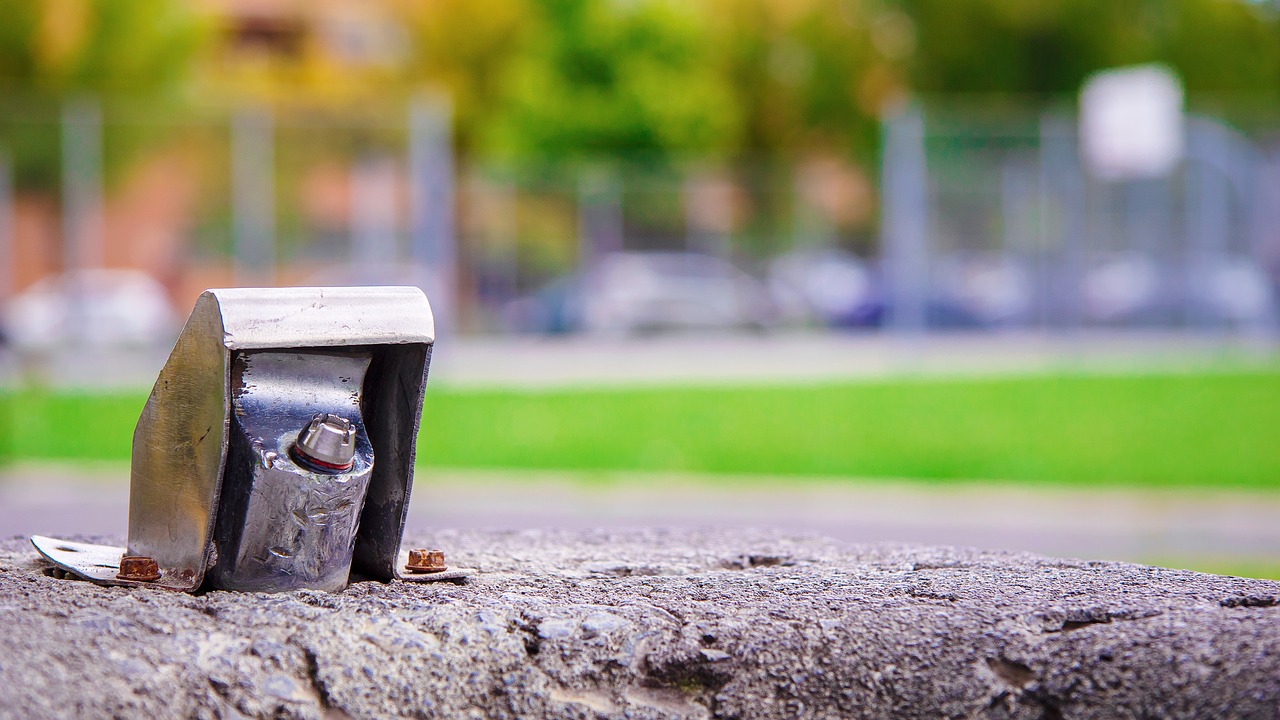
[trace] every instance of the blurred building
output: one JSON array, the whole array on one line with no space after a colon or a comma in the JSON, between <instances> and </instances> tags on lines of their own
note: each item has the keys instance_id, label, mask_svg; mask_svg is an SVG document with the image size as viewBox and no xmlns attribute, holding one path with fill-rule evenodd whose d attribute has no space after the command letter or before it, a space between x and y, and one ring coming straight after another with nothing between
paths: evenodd
<instances>
[{"instance_id":1,"label":"blurred building","mask_svg":"<svg viewBox=\"0 0 1280 720\"><path fill-rule=\"evenodd\" d=\"M0 300L21 293L39 280L80 266L139 270L163 282L179 305L188 305L202 288L235 283L230 254L204 258L196 235L228 232L227 223L208 216L227 213L229 173L230 134L237 108L278 108L296 115L321 110L350 111L354 96L364 95L407 56L407 37L392 12L392 4L329 0L323 2L199 0L193 4L203 37L191 87L201 93L178 109L129 95L78 94L60 103L15 92L5 99L10 110L0 115L0 124L25 125L15 143L35 134L50 147L42 160L62 181L30 187L10 176L5 184L9 232L2 236L5 258L0 271ZM319 226L349 225L351 183L342 168L331 163L318 166L301 181L303 211ZM103 168L104 156L133 153L135 145L142 148L119 167ZM74 27L86 19L72 17L58 22L71 37L93 29ZM267 282L296 282L307 270L291 273L287 267L282 278L262 277ZM84 177L78 189L72 174Z\"/></svg>"}]
</instances>

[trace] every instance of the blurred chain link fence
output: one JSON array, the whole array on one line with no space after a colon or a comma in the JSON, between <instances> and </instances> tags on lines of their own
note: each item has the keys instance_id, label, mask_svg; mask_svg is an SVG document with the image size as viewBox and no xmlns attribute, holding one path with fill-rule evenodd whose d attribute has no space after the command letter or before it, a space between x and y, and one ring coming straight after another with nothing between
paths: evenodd
<instances>
[{"instance_id":1,"label":"blurred chain link fence","mask_svg":"<svg viewBox=\"0 0 1280 720\"><path fill-rule=\"evenodd\" d=\"M1185 154L1181 162L1165 176L1123 180L1099 179L1081 162L1079 129L1073 113L1049 113L1039 117L929 106L907 110L886 123L882 223L892 327L910 331L946 326L1079 328L1102 327L1227 331L1269 335L1275 330L1280 230L1280 147L1265 132L1253 137L1215 118L1191 113L1185 119Z\"/></svg>"},{"instance_id":2,"label":"blurred chain link fence","mask_svg":"<svg viewBox=\"0 0 1280 720\"><path fill-rule=\"evenodd\" d=\"M444 334L589 332L626 334L676 328L707 330L792 326L878 328L907 333L951 329L1115 327L1273 335L1280 242L1280 147L1272 135L1201 114L1186 117L1186 158L1165 178L1103 181L1084 169L1074 111L1042 114L929 101L886 120L880 169L825 156L786 162L510 162L454 157L449 103L432 98L404 107L303 114L256 108L200 112L130 106L81 98L60 105L7 102L0 116L0 288L5 333L13 344L170 342L183 312L204 287L270 284L415 284L428 290Z\"/></svg>"}]
</instances>

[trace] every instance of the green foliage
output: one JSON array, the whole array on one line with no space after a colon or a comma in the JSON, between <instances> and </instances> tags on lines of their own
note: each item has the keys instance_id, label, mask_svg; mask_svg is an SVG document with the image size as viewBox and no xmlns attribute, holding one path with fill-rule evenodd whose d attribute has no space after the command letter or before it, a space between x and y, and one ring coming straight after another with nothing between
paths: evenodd
<instances>
[{"instance_id":1,"label":"green foliage","mask_svg":"<svg viewBox=\"0 0 1280 720\"><path fill-rule=\"evenodd\" d=\"M446 89L455 101L460 149L466 155L515 157L532 161L615 159L669 164L683 158L757 159L841 155L866 164L875 160L879 116L910 94L980 93L1051 101L1073 97L1088 74L1115 65L1162 61L1180 72L1192 99L1230 93L1270 102L1280 99L1280 16L1266 5L1236 0L631 0L523 0L391 2L385 8L407 31L409 53L396 69L349 66L324 55L320 41L297 59L273 58L270 77L253 76L253 61L235 66L249 74L223 73L223 61L235 51L208 56L200 67L204 26L187 3L168 0L0 0L0 140L14 156L20 186L48 189L57 183L57 131L49 128L66 99L87 93L148 103L208 92L220 76L232 98L308 94L317 104L349 102L357 88L365 98L397 99L426 87ZM117 139L107 144L130 149L134 144Z\"/></svg>"},{"instance_id":2,"label":"green foliage","mask_svg":"<svg viewBox=\"0 0 1280 720\"><path fill-rule=\"evenodd\" d=\"M29 0L0 0L0 125L0 147L8 157L17 187L24 190L49 191L58 185L61 142L58 124L64 104L85 97L143 102L153 106L173 100L190 89L187 85L204 31L187 4L171 0L65 0L61 2L33 2ZM103 155L109 170L123 165L149 137L154 138L155 129L110 124L110 101L105 109L108 151Z\"/></svg>"},{"instance_id":3,"label":"green foliage","mask_svg":"<svg viewBox=\"0 0 1280 720\"><path fill-rule=\"evenodd\" d=\"M444 82L458 98L462 151L541 159L624 158L630 161L668 161L688 156L725 158L837 150L868 158L873 154L879 106L900 89L902 56L888 58L870 42L875 20L901 17L901 12L880 12L867 19L836 2L810 3L795 12L775 0L707 0L701 3L676 3L666 0L603 3L586 0L514 0L498 3L494 14L475 18L466 4L446 3L417 23L419 51L412 75L433 82ZM465 26L476 28L466 33L444 32ZM467 58L467 67L459 67L458 55Z\"/></svg>"},{"instance_id":4,"label":"green foliage","mask_svg":"<svg viewBox=\"0 0 1280 720\"><path fill-rule=\"evenodd\" d=\"M0 24L0 78L7 84L17 85L22 84L31 85L40 74L40 30L43 13L39 3L22 0L4 0L0 5L0 15L5 19Z\"/></svg>"},{"instance_id":5,"label":"green foliage","mask_svg":"<svg viewBox=\"0 0 1280 720\"><path fill-rule=\"evenodd\" d=\"M201 33L200 26L186 4L167 0L77 0L69 2L31 2L27 0L1 0L0 14L6 21L0 24L0 85L9 92L51 96L90 92L136 96L148 96L178 90L188 76Z\"/></svg>"},{"instance_id":6,"label":"green foliage","mask_svg":"<svg viewBox=\"0 0 1280 720\"><path fill-rule=\"evenodd\" d=\"M1191 98L1232 92L1270 100L1280 95L1280 17L1260 5L1236 0L735 0L594 2L590 0L495 0L482 11L461 0L449 0L420 9L411 79L446 84L458 99L463 152L541 158L669 159L683 157L759 158L838 153L867 163L875 158L879 116L910 94L974 93L1048 102L1073 97L1088 74L1116 65L1164 62L1182 74Z\"/></svg>"},{"instance_id":7,"label":"green foliage","mask_svg":"<svg viewBox=\"0 0 1280 720\"><path fill-rule=\"evenodd\" d=\"M461 151L469 153L476 147L479 135L496 120L505 101L507 79L516 60L523 53L535 29L537 12L529 0L502 0L480 3L469 0L439 0L431 3L410 2L405 8L404 20L412 39L410 56L404 71L408 85L423 85L446 90L453 100L456 122L456 138Z\"/></svg>"},{"instance_id":8,"label":"green foliage","mask_svg":"<svg viewBox=\"0 0 1280 720\"><path fill-rule=\"evenodd\" d=\"M912 65L911 83L918 91L941 93L1002 93L1047 97L1074 95L1088 74L1113 66L1151 62L1168 63L1182 76L1189 94L1242 92L1274 98L1280 90L1280 26L1273 13L1239 0L953 0L900 0L918 27L919 51Z\"/></svg>"},{"instance_id":9,"label":"green foliage","mask_svg":"<svg viewBox=\"0 0 1280 720\"><path fill-rule=\"evenodd\" d=\"M783 156L803 152L851 151L855 156L869 158L874 151L878 116L883 105L902 93L901 76L906 47L884 44L885 53L873 44L874 28L902 20L901 13L891 6L866 7L850 2L801 2L790 6L771 0L740 0L712 4L709 20L716 30L718 61L734 91L746 134L739 150L745 155Z\"/></svg>"},{"instance_id":10,"label":"green foliage","mask_svg":"<svg viewBox=\"0 0 1280 720\"><path fill-rule=\"evenodd\" d=\"M512 62L504 87L503 111L491 126L489 140L498 152L553 158L593 157L620 153L635 157L657 157L687 154L722 154L735 147L740 123L731 90L717 73L707 42L705 25L694 11L672 2L600 3L589 0L548 0L534 19L525 50Z\"/></svg>"}]
</instances>

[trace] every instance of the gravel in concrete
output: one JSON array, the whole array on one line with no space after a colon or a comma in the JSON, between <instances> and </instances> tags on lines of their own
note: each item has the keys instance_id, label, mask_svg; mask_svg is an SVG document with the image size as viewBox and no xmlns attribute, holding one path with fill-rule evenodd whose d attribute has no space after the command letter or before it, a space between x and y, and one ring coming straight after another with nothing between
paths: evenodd
<instances>
[{"instance_id":1,"label":"gravel in concrete","mask_svg":"<svg viewBox=\"0 0 1280 720\"><path fill-rule=\"evenodd\" d=\"M585 531L445 532L414 538L408 545L445 548L450 563L482 570L465 584L358 583L339 594L300 592L272 595L211 592L195 596L158 591L101 587L47 576L24 538L0 541L0 717L254 717L673 718L894 717L1005 718L1280 717L1280 582L1215 576L1119 563L1081 561L943 547L860 545L762 531L652 531L617 533Z\"/></svg>"}]
</instances>

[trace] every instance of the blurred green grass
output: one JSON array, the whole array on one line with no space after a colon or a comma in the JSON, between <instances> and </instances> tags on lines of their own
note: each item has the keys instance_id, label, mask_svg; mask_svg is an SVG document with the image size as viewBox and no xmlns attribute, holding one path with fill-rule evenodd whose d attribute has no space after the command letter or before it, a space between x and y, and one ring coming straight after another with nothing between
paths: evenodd
<instances>
[{"instance_id":1,"label":"blurred green grass","mask_svg":"<svg viewBox=\"0 0 1280 720\"><path fill-rule=\"evenodd\" d=\"M427 392L418 462L430 466L536 469L676 471L807 476L893 477L944 481L967 479L1154 487L1280 488L1280 368L1138 375L1056 375L985 378L894 379L783 386L621 388L617 389L483 390L434 386ZM8 410L10 443L1 451L5 460L126 460L144 393L98 393L22 390L0 395Z\"/></svg>"},{"instance_id":2,"label":"blurred green grass","mask_svg":"<svg viewBox=\"0 0 1280 720\"><path fill-rule=\"evenodd\" d=\"M1280 580L1280 563L1263 561L1249 558L1223 557L1199 557L1192 559L1174 556L1145 558L1140 562L1154 566L1188 570L1212 574L1248 578Z\"/></svg>"}]
</instances>

